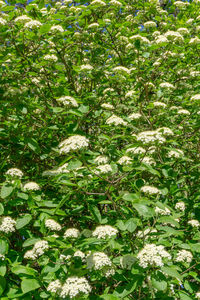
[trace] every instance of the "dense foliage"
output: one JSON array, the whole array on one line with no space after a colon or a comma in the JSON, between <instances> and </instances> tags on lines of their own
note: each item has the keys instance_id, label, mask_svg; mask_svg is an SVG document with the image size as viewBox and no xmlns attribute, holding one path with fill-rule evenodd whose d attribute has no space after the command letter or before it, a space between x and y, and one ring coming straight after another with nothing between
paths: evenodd
<instances>
[{"instance_id":1,"label":"dense foliage","mask_svg":"<svg viewBox=\"0 0 200 300\"><path fill-rule=\"evenodd\" d=\"M48 1L37 1L20 3L0 1L0 44L1 146L0 249L0 296L1 300L14 299L103 299L108 300L127 299L179 299L183 300L200 299L200 225L199 221L200 209L199 203L200 113L200 1L185 2L179 1L136 0Z\"/></svg>"}]
</instances>

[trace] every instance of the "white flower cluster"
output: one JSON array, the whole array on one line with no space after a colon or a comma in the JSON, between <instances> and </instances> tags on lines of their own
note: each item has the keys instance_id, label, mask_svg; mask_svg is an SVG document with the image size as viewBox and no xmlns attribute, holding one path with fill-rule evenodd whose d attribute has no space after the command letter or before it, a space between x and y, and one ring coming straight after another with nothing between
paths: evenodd
<instances>
[{"instance_id":1,"label":"white flower cluster","mask_svg":"<svg viewBox=\"0 0 200 300\"><path fill-rule=\"evenodd\" d=\"M104 165L100 165L98 166L96 171L94 172L97 174L103 174L107 173L112 172L112 167L108 164L102 164Z\"/></svg>"},{"instance_id":2,"label":"white flower cluster","mask_svg":"<svg viewBox=\"0 0 200 300\"><path fill-rule=\"evenodd\" d=\"M47 61L54 62L56 62L58 59L56 55L52 54L48 54L44 56L43 59Z\"/></svg>"},{"instance_id":3,"label":"white flower cluster","mask_svg":"<svg viewBox=\"0 0 200 300\"><path fill-rule=\"evenodd\" d=\"M118 7L118 6L122 6L122 3L118 1L114 0L112 0L108 3L111 5Z\"/></svg>"},{"instance_id":4,"label":"white flower cluster","mask_svg":"<svg viewBox=\"0 0 200 300\"><path fill-rule=\"evenodd\" d=\"M161 246L157 246L154 244L148 244L138 253L137 257L139 260L139 265L144 268L148 267L149 266L155 266L160 267L164 265L162 258L164 258L171 259L171 255L164 249L164 246L160 245Z\"/></svg>"},{"instance_id":5,"label":"white flower cluster","mask_svg":"<svg viewBox=\"0 0 200 300\"><path fill-rule=\"evenodd\" d=\"M118 161L119 164L122 165L127 165L131 164L132 160L130 157L126 156L122 156Z\"/></svg>"},{"instance_id":6,"label":"white flower cluster","mask_svg":"<svg viewBox=\"0 0 200 300\"><path fill-rule=\"evenodd\" d=\"M59 144L60 152L60 154L65 154L71 151L72 150L76 150L81 149L88 146L89 145L89 141L86 137L79 135L74 135L65 140Z\"/></svg>"},{"instance_id":7,"label":"white flower cluster","mask_svg":"<svg viewBox=\"0 0 200 300\"><path fill-rule=\"evenodd\" d=\"M155 22L153 21L148 21L144 23L144 27L147 28L153 28L157 26Z\"/></svg>"},{"instance_id":8,"label":"white flower cluster","mask_svg":"<svg viewBox=\"0 0 200 300\"><path fill-rule=\"evenodd\" d=\"M150 42L147 38L142 36L138 34L136 35L134 35L130 37L130 39L131 41L140 40L140 42L147 44L150 44Z\"/></svg>"},{"instance_id":9,"label":"white flower cluster","mask_svg":"<svg viewBox=\"0 0 200 300\"><path fill-rule=\"evenodd\" d=\"M103 239L110 238L114 236L118 233L118 230L109 225L104 225L100 226L96 227L97 228L93 231L92 236L97 237L99 239Z\"/></svg>"},{"instance_id":10,"label":"white flower cluster","mask_svg":"<svg viewBox=\"0 0 200 300\"><path fill-rule=\"evenodd\" d=\"M126 126L127 124L127 122L126 122L121 118L115 115L113 115L106 120L106 124L113 124L117 126L118 125L122 125Z\"/></svg>"},{"instance_id":11,"label":"white flower cluster","mask_svg":"<svg viewBox=\"0 0 200 300\"><path fill-rule=\"evenodd\" d=\"M54 25L50 28L50 32L55 33L61 32L60 33L64 32L64 30L61 25Z\"/></svg>"},{"instance_id":12,"label":"white flower cluster","mask_svg":"<svg viewBox=\"0 0 200 300\"><path fill-rule=\"evenodd\" d=\"M195 295L196 298L199 299L200 299L200 292L197 292Z\"/></svg>"},{"instance_id":13,"label":"white flower cluster","mask_svg":"<svg viewBox=\"0 0 200 300\"><path fill-rule=\"evenodd\" d=\"M197 227L197 229L200 225L199 221L197 220L191 219L193 220L189 220L188 223L190 225L193 227Z\"/></svg>"},{"instance_id":14,"label":"white flower cluster","mask_svg":"<svg viewBox=\"0 0 200 300\"><path fill-rule=\"evenodd\" d=\"M0 222L0 231L5 233L7 234L15 231L16 221L14 220L10 217L3 217Z\"/></svg>"},{"instance_id":15,"label":"white flower cluster","mask_svg":"<svg viewBox=\"0 0 200 300\"><path fill-rule=\"evenodd\" d=\"M85 255L82 251L78 250L74 253L74 257L80 257L83 261L85 259Z\"/></svg>"},{"instance_id":16,"label":"white flower cluster","mask_svg":"<svg viewBox=\"0 0 200 300\"><path fill-rule=\"evenodd\" d=\"M179 202L177 202L175 206L175 209L182 211L185 211L185 203L181 201Z\"/></svg>"},{"instance_id":17,"label":"white flower cluster","mask_svg":"<svg viewBox=\"0 0 200 300\"><path fill-rule=\"evenodd\" d=\"M173 131L169 128L167 127L163 127L159 128L156 130L164 135L169 136L170 135L174 135Z\"/></svg>"},{"instance_id":18,"label":"white flower cluster","mask_svg":"<svg viewBox=\"0 0 200 300\"><path fill-rule=\"evenodd\" d=\"M27 22L31 21L31 18L26 15L21 15L23 16L20 16L16 18L15 17L15 21L14 19L15 23L22 23L23 24Z\"/></svg>"},{"instance_id":19,"label":"white flower cluster","mask_svg":"<svg viewBox=\"0 0 200 300\"><path fill-rule=\"evenodd\" d=\"M6 25L7 21L4 19L0 17L0 25Z\"/></svg>"},{"instance_id":20,"label":"white flower cluster","mask_svg":"<svg viewBox=\"0 0 200 300\"><path fill-rule=\"evenodd\" d=\"M165 103L157 101L153 102L154 107L158 107L165 108L167 105Z\"/></svg>"},{"instance_id":21,"label":"white flower cluster","mask_svg":"<svg viewBox=\"0 0 200 300\"><path fill-rule=\"evenodd\" d=\"M94 252L93 254L89 254L86 258L87 268L90 269L99 270L107 266L109 266L109 268L112 264L111 260L109 258L105 253L101 252Z\"/></svg>"},{"instance_id":22,"label":"white flower cluster","mask_svg":"<svg viewBox=\"0 0 200 300\"><path fill-rule=\"evenodd\" d=\"M88 64L84 65L81 65L81 71L91 71L93 68L94 67Z\"/></svg>"},{"instance_id":23,"label":"white flower cluster","mask_svg":"<svg viewBox=\"0 0 200 300\"><path fill-rule=\"evenodd\" d=\"M169 39L173 41L173 42L176 41L180 42L184 41L184 39L182 35L178 32L174 31L168 31L163 35L166 35L164 36L168 38L166 39Z\"/></svg>"},{"instance_id":24,"label":"white flower cluster","mask_svg":"<svg viewBox=\"0 0 200 300\"><path fill-rule=\"evenodd\" d=\"M165 206L165 209L161 209L158 207L156 207L155 210L156 213L162 215L170 215L171 213L171 211L167 208Z\"/></svg>"},{"instance_id":25,"label":"white flower cluster","mask_svg":"<svg viewBox=\"0 0 200 300\"><path fill-rule=\"evenodd\" d=\"M193 257L192 253L190 251L184 250L180 250L179 252L178 250L177 256L175 260L178 262L185 262L190 263L192 261Z\"/></svg>"},{"instance_id":26,"label":"white flower cluster","mask_svg":"<svg viewBox=\"0 0 200 300\"><path fill-rule=\"evenodd\" d=\"M147 151L143 148L141 147L131 147L133 148L128 148L126 151L127 153L131 152L129 153L138 154L143 154Z\"/></svg>"},{"instance_id":27,"label":"white flower cluster","mask_svg":"<svg viewBox=\"0 0 200 300\"><path fill-rule=\"evenodd\" d=\"M149 165L156 165L156 162L153 158L146 156L140 161L143 163L145 163Z\"/></svg>"},{"instance_id":28,"label":"white flower cluster","mask_svg":"<svg viewBox=\"0 0 200 300\"><path fill-rule=\"evenodd\" d=\"M78 107L78 103L77 102L73 97L69 96L63 96L59 98L58 97L57 101L63 103L61 104L68 106L66 105L70 105L74 107Z\"/></svg>"},{"instance_id":29,"label":"white flower cluster","mask_svg":"<svg viewBox=\"0 0 200 300\"><path fill-rule=\"evenodd\" d=\"M160 192L158 188L151 186L143 186L141 189L142 192L152 195L155 194L159 194Z\"/></svg>"},{"instance_id":30,"label":"white flower cluster","mask_svg":"<svg viewBox=\"0 0 200 300\"><path fill-rule=\"evenodd\" d=\"M70 228L66 230L64 234L64 238L78 238L80 234L79 230L75 228Z\"/></svg>"},{"instance_id":31,"label":"white flower cluster","mask_svg":"<svg viewBox=\"0 0 200 300\"><path fill-rule=\"evenodd\" d=\"M23 176L23 172L20 170L16 168L13 168L9 169L6 173L6 175L8 175L12 177L17 177L21 178Z\"/></svg>"},{"instance_id":32,"label":"white flower cluster","mask_svg":"<svg viewBox=\"0 0 200 300\"><path fill-rule=\"evenodd\" d=\"M108 157L104 156L99 155L101 156L96 157L94 161L96 163L101 165L102 164L106 164L108 161Z\"/></svg>"},{"instance_id":33,"label":"white flower cluster","mask_svg":"<svg viewBox=\"0 0 200 300\"><path fill-rule=\"evenodd\" d=\"M23 188L25 191L35 191L40 190L40 188L38 184L34 182L29 182L25 184Z\"/></svg>"},{"instance_id":34,"label":"white flower cluster","mask_svg":"<svg viewBox=\"0 0 200 300\"><path fill-rule=\"evenodd\" d=\"M200 94L197 94L193 96L192 95L191 100L200 100Z\"/></svg>"},{"instance_id":35,"label":"white flower cluster","mask_svg":"<svg viewBox=\"0 0 200 300\"><path fill-rule=\"evenodd\" d=\"M56 293L61 290L61 286L62 288L60 281L58 280L54 280L56 281L53 281L48 285L47 290L48 291L52 293Z\"/></svg>"},{"instance_id":36,"label":"white flower cluster","mask_svg":"<svg viewBox=\"0 0 200 300\"><path fill-rule=\"evenodd\" d=\"M197 37L193 37L195 38L191 38L189 42L189 44L195 45L200 44L200 39Z\"/></svg>"},{"instance_id":37,"label":"white flower cluster","mask_svg":"<svg viewBox=\"0 0 200 300\"><path fill-rule=\"evenodd\" d=\"M34 29L38 28L42 25L39 21L35 20L30 20L32 21L27 22L24 27L25 28L30 29Z\"/></svg>"},{"instance_id":38,"label":"white flower cluster","mask_svg":"<svg viewBox=\"0 0 200 300\"><path fill-rule=\"evenodd\" d=\"M128 91L125 95L125 99L126 98L132 97L135 93L135 91L133 90Z\"/></svg>"},{"instance_id":39,"label":"white flower cluster","mask_svg":"<svg viewBox=\"0 0 200 300\"><path fill-rule=\"evenodd\" d=\"M33 249L26 252L24 256L25 259L31 259L33 260L40 256L44 254L45 250L48 250L49 248L48 242L43 240L39 240L41 241L37 241L34 245Z\"/></svg>"},{"instance_id":40,"label":"white flower cluster","mask_svg":"<svg viewBox=\"0 0 200 300\"><path fill-rule=\"evenodd\" d=\"M174 150L172 150L168 153L168 157L171 158L179 158L184 156L184 154L182 150L178 149Z\"/></svg>"},{"instance_id":41,"label":"white flower cluster","mask_svg":"<svg viewBox=\"0 0 200 300\"><path fill-rule=\"evenodd\" d=\"M81 294L88 294L91 292L91 288L86 278L82 277L77 277L73 276L75 277L70 277L67 279L62 287L61 292L60 294L61 298L65 298L68 296L71 298L75 297Z\"/></svg>"},{"instance_id":42,"label":"white flower cluster","mask_svg":"<svg viewBox=\"0 0 200 300\"><path fill-rule=\"evenodd\" d=\"M155 143L153 142L164 143L166 141L164 137L163 137L161 133L155 130L156 131L145 131L138 134L137 139L139 141L143 142L144 144Z\"/></svg>"},{"instance_id":43,"label":"white flower cluster","mask_svg":"<svg viewBox=\"0 0 200 300\"><path fill-rule=\"evenodd\" d=\"M170 89L174 89L175 87L171 84L167 82L164 82L160 84L160 87L163 88Z\"/></svg>"},{"instance_id":44,"label":"white flower cluster","mask_svg":"<svg viewBox=\"0 0 200 300\"><path fill-rule=\"evenodd\" d=\"M130 74L130 70L127 68L122 66L118 66L112 69L114 70L112 71L116 72L128 74Z\"/></svg>"},{"instance_id":45,"label":"white flower cluster","mask_svg":"<svg viewBox=\"0 0 200 300\"><path fill-rule=\"evenodd\" d=\"M54 220L52 219L48 219L46 220L45 221L45 226L49 229L55 231L60 231L62 227L61 226L61 225Z\"/></svg>"},{"instance_id":46,"label":"white flower cluster","mask_svg":"<svg viewBox=\"0 0 200 300\"><path fill-rule=\"evenodd\" d=\"M139 113L133 113L127 117L131 120L142 118L141 117L143 116Z\"/></svg>"},{"instance_id":47,"label":"white flower cluster","mask_svg":"<svg viewBox=\"0 0 200 300\"><path fill-rule=\"evenodd\" d=\"M106 103L103 103L101 106L102 108L110 110L114 109L114 106L110 104Z\"/></svg>"},{"instance_id":48,"label":"white flower cluster","mask_svg":"<svg viewBox=\"0 0 200 300\"><path fill-rule=\"evenodd\" d=\"M99 6L106 6L106 3L101 0L93 0L90 4L90 5Z\"/></svg>"}]
</instances>

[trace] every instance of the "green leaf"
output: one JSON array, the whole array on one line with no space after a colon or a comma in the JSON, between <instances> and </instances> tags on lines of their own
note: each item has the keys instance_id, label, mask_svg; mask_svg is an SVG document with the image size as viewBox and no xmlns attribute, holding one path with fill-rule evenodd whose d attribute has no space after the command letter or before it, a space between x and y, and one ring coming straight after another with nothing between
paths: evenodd
<instances>
[{"instance_id":1,"label":"green leaf","mask_svg":"<svg viewBox=\"0 0 200 300\"><path fill-rule=\"evenodd\" d=\"M134 219L132 218L130 219L125 223L126 227L127 230L132 233L133 232L134 232L137 227L137 224L136 224Z\"/></svg>"},{"instance_id":2,"label":"green leaf","mask_svg":"<svg viewBox=\"0 0 200 300\"><path fill-rule=\"evenodd\" d=\"M39 238L30 238L28 239L24 242L22 246L24 247L28 247L35 244L37 241L42 240Z\"/></svg>"},{"instance_id":3,"label":"green leaf","mask_svg":"<svg viewBox=\"0 0 200 300\"><path fill-rule=\"evenodd\" d=\"M20 265L16 265L18 266L15 266L11 268L11 272L18 275L20 274L24 274L32 276L35 276L33 277L37 276L37 272L38 273L35 269Z\"/></svg>"},{"instance_id":4,"label":"green leaf","mask_svg":"<svg viewBox=\"0 0 200 300\"><path fill-rule=\"evenodd\" d=\"M6 279L4 277L0 276L0 295L2 295L5 289L6 285Z\"/></svg>"},{"instance_id":5,"label":"green leaf","mask_svg":"<svg viewBox=\"0 0 200 300\"><path fill-rule=\"evenodd\" d=\"M95 206L89 206L89 209L92 214L97 222L99 223L103 222L102 221L101 215L99 209Z\"/></svg>"},{"instance_id":6,"label":"green leaf","mask_svg":"<svg viewBox=\"0 0 200 300\"><path fill-rule=\"evenodd\" d=\"M40 286L39 282L35 279L23 279L21 283L21 288L23 292L23 293L27 293L34 290L39 288Z\"/></svg>"},{"instance_id":7,"label":"green leaf","mask_svg":"<svg viewBox=\"0 0 200 300\"><path fill-rule=\"evenodd\" d=\"M20 229L27 225L32 219L32 216L30 215L26 215L21 218L18 218L16 222L16 229Z\"/></svg>"},{"instance_id":8,"label":"green leaf","mask_svg":"<svg viewBox=\"0 0 200 300\"><path fill-rule=\"evenodd\" d=\"M6 183L4 184L3 185L1 189L1 198L5 199L6 198L11 195L11 192L12 194L14 188L13 187L13 186Z\"/></svg>"},{"instance_id":9,"label":"green leaf","mask_svg":"<svg viewBox=\"0 0 200 300\"><path fill-rule=\"evenodd\" d=\"M182 277L177 271L177 270L171 267L162 267L161 270L168 275L172 277L180 280L181 281L182 281Z\"/></svg>"},{"instance_id":10,"label":"green leaf","mask_svg":"<svg viewBox=\"0 0 200 300\"><path fill-rule=\"evenodd\" d=\"M115 296L111 294L106 294L108 295L102 295L101 298L105 300L118 300L118 297Z\"/></svg>"},{"instance_id":11,"label":"green leaf","mask_svg":"<svg viewBox=\"0 0 200 300\"><path fill-rule=\"evenodd\" d=\"M0 254L1 254L5 255L8 251L8 247L9 249L7 241L2 239L0 239Z\"/></svg>"},{"instance_id":12,"label":"green leaf","mask_svg":"<svg viewBox=\"0 0 200 300\"><path fill-rule=\"evenodd\" d=\"M4 276L3 277L5 276L7 270L6 265L6 264L1 262L0 271L0 276Z\"/></svg>"},{"instance_id":13,"label":"green leaf","mask_svg":"<svg viewBox=\"0 0 200 300\"><path fill-rule=\"evenodd\" d=\"M180 300L191 300L194 299L189 296L189 295L182 291L179 292Z\"/></svg>"},{"instance_id":14,"label":"green leaf","mask_svg":"<svg viewBox=\"0 0 200 300\"><path fill-rule=\"evenodd\" d=\"M1 216L4 212L4 208L2 204L0 202L0 214Z\"/></svg>"},{"instance_id":15,"label":"green leaf","mask_svg":"<svg viewBox=\"0 0 200 300\"><path fill-rule=\"evenodd\" d=\"M140 216L148 217L152 217L153 215L153 210L147 206L143 204L135 203L133 203L133 206L137 211Z\"/></svg>"},{"instance_id":16,"label":"green leaf","mask_svg":"<svg viewBox=\"0 0 200 300\"><path fill-rule=\"evenodd\" d=\"M34 138L30 138L26 139L26 142L29 148L35 152L38 153L40 153L40 148L37 142Z\"/></svg>"},{"instance_id":17,"label":"green leaf","mask_svg":"<svg viewBox=\"0 0 200 300\"><path fill-rule=\"evenodd\" d=\"M153 287L160 291L163 291L167 289L167 282L164 280L159 279L158 277L156 278L152 277L154 278L151 278L151 280Z\"/></svg>"},{"instance_id":18,"label":"green leaf","mask_svg":"<svg viewBox=\"0 0 200 300\"><path fill-rule=\"evenodd\" d=\"M49 32L49 31L51 27L51 25L47 24L45 24L41 26L39 30L40 35L41 34L44 34L48 32Z\"/></svg>"}]
</instances>

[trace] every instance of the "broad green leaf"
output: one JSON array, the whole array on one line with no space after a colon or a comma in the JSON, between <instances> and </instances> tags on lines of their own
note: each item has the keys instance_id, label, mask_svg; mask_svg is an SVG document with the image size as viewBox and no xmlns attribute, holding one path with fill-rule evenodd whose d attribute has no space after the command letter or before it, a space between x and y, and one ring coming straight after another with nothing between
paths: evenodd
<instances>
[{"instance_id":1,"label":"broad green leaf","mask_svg":"<svg viewBox=\"0 0 200 300\"><path fill-rule=\"evenodd\" d=\"M138 203L134 203L132 204L133 206L137 211L140 216L147 217L152 217L153 215L153 210L147 206L143 204Z\"/></svg>"},{"instance_id":2,"label":"broad green leaf","mask_svg":"<svg viewBox=\"0 0 200 300\"><path fill-rule=\"evenodd\" d=\"M8 251L8 247L9 248L7 240L6 240L2 238L0 238L0 254L1 254L5 255Z\"/></svg>"},{"instance_id":3,"label":"broad green leaf","mask_svg":"<svg viewBox=\"0 0 200 300\"><path fill-rule=\"evenodd\" d=\"M5 289L6 285L6 279L4 277L0 276L0 295L2 295Z\"/></svg>"},{"instance_id":4,"label":"broad green leaf","mask_svg":"<svg viewBox=\"0 0 200 300\"><path fill-rule=\"evenodd\" d=\"M11 272L18 275L20 274L24 274L32 276L35 276L33 277L37 276L37 272L38 273L35 269L20 265L15 265L17 266L13 266L11 269Z\"/></svg>"},{"instance_id":5,"label":"broad green leaf","mask_svg":"<svg viewBox=\"0 0 200 300\"><path fill-rule=\"evenodd\" d=\"M161 269L163 272L172 277L180 280L181 281L182 281L182 277L177 271L177 270L171 267L164 267L164 265Z\"/></svg>"},{"instance_id":6,"label":"broad green leaf","mask_svg":"<svg viewBox=\"0 0 200 300\"><path fill-rule=\"evenodd\" d=\"M42 239L39 238L30 238L28 239L24 242L22 246L24 247L28 247L33 245L38 241Z\"/></svg>"},{"instance_id":7,"label":"broad green leaf","mask_svg":"<svg viewBox=\"0 0 200 300\"><path fill-rule=\"evenodd\" d=\"M132 218L130 219L127 221L126 221L125 225L127 230L132 233L134 232L137 227L137 224L136 224L134 219Z\"/></svg>"},{"instance_id":8,"label":"broad green leaf","mask_svg":"<svg viewBox=\"0 0 200 300\"><path fill-rule=\"evenodd\" d=\"M4 212L4 207L0 202L0 214L1 216Z\"/></svg>"},{"instance_id":9,"label":"broad green leaf","mask_svg":"<svg viewBox=\"0 0 200 300\"><path fill-rule=\"evenodd\" d=\"M38 289L40 286L39 282L35 279L23 279L21 283L21 288L23 292L23 293L27 293L34 290Z\"/></svg>"},{"instance_id":10,"label":"broad green leaf","mask_svg":"<svg viewBox=\"0 0 200 300\"><path fill-rule=\"evenodd\" d=\"M3 185L1 189L1 198L5 199L6 198L12 194L13 190L13 186L6 183L4 184Z\"/></svg>"},{"instance_id":11,"label":"broad green leaf","mask_svg":"<svg viewBox=\"0 0 200 300\"><path fill-rule=\"evenodd\" d=\"M18 218L16 222L16 227L17 229L21 229L22 228L28 224L29 224L32 219L32 216L30 215L26 215L21 218Z\"/></svg>"},{"instance_id":12,"label":"broad green leaf","mask_svg":"<svg viewBox=\"0 0 200 300\"><path fill-rule=\"evenodd\" d=\"M33 138L28 138L26 141L27 144L30 149L37 153L40 153L40 148L37 141Z\"/></svg>"}]
</instances>

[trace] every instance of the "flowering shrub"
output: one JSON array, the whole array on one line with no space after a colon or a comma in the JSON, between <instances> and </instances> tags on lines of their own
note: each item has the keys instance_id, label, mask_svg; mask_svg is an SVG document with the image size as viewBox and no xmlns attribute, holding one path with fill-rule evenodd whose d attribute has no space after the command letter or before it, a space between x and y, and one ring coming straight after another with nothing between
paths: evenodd
<instances>
[{"instance_id":1,"label":"flowering shrub","mask_svg":"<svg viewBox=\"0 0 200 300\"><path fill-rule=\"evenodd\" d=\"M1 101L1 153L0 236L0 299L89 299L94 300L141 299L200 299L200 209L199 170L200 147L199 135L200 113L200 67L199 63L200 45L200 0L187 2L179 1L136 0L104 0L20 1L0 1L1 79L0 85Z\"/></svg>"}]
</instances>

